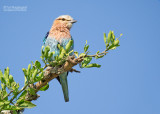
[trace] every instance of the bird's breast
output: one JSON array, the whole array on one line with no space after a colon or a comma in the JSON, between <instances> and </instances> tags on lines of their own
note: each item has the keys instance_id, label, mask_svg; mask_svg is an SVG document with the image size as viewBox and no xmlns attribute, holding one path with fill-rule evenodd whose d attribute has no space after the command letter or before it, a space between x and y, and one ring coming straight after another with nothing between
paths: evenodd
<instances>
[{"instance_id":1,"label":"bird's breast","mask_svg":"<svg viewBox=\"0 0 160 114\"><path fill-rule=\"evenodd\" d=\"M51 29L49 33L48 37L53 38L54 38L58 41L61 42L62 39L71 39L70 31L66 28L61 29L59 30L60 29L56 30L58 29L52 29L54 30Z\"/></svg>"}]
</instances>

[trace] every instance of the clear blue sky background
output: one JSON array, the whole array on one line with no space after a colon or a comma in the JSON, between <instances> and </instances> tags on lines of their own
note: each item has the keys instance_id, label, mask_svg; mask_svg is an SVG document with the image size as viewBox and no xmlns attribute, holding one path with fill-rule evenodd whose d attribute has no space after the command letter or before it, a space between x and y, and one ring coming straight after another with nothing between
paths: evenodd
<instances>
[{"instance_id":1,"label":"clear blue sky background","mask_svg":"<svg viewBox=\"0 0 160 114\"><path fill-rule=\"evenodd\" d=\"M80 69L77 65L77 69L81 70L81 74L71 73L68 78L69 84L70 102L65 104L61 88L57 80L50 81L50 88L45 92L39 92L41 97L36 101L33 102L37 105L37 107L25 110L24 114L102 114L160 114L160 45L160 0L81 0L77 1L73 0L13 0L0 0L0 60L0 69L4 70L8 66L11 68L11 73L14 77L16 81L23 85L24 76L21 69L26 68L31 61L40 60L40 51L42 44L43 38L51 26L54 19L60 15L64 14L68 14L78 21L72 28L71 33L75 41L75 50L80 51L82 50L86 40L88 40L91 52L95 52L98 50L102 51L105 47L103 40L103 32L109 32L109 30L114 30L117 37L122 32L123 36L120 40L120 46L117 50L110 51L106 57L97 61L97 62L103 66L99 69L98 68L88 69ZM27 11L23 12L3 12L3 6L27 6Z\"/></svg>"}]
</instances>

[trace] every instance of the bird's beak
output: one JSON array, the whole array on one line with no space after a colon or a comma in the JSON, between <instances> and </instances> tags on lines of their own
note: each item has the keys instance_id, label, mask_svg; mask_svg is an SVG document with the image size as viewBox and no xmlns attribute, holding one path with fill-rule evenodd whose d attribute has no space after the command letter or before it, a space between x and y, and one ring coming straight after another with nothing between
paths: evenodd
<instances>
[{"instance_id":1,"label":"bird's beak","mask_svg":"<svg viewBox=\"0 0 160 114\"><path fill-rule=\"evenodd\" d=\"M76 20L72 20L71 23L76 23L77 21Z\"/></svg>"}]
</instances>

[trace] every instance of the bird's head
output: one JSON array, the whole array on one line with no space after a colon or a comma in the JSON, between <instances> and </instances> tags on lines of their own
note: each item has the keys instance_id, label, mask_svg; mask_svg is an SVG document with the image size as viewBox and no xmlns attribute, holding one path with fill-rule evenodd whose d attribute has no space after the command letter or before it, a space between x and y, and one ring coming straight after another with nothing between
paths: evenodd
<instances>
[{"instance_id":1,"label":"bird's head","mask_svg":"<svg viewBox=\"0 0 160 114\"><path fill-rule=\"evenodd\" d=\"M65 27L69 29L70 30L73 24L74 23L78 22L71 17L72 16L66 15L61 15L63 16L59 16L59 17L55 19L54 24L55 26L60 27Z\"/></svg>"}]
</instances>

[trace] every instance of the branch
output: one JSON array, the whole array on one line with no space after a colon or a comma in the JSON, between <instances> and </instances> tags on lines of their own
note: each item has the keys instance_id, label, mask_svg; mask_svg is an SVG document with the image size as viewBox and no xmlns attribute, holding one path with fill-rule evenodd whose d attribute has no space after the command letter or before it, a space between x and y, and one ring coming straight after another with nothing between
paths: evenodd
<instances>
[{"instance_id":1,"label":"branch","mask_svg":"<svg viewBox=\"0 0 160 114\"><path fill-rule=\"evenodd\" d=\"M44 78L42 80L36 83L35 87L37 91L37 93L39 89L47 84L48 82L57 77L61 74L68 71L72 70L72 67L78 64L79 62L80 64L83 60L83 59L82 57L76 58L74 57L76 56L68 56L68 57L64 65L61 66L63 67L57 67L59 68L55 67L54 68L52 67L47 67L46 71L45 69Z\"/></svg>"}]
</instances>

